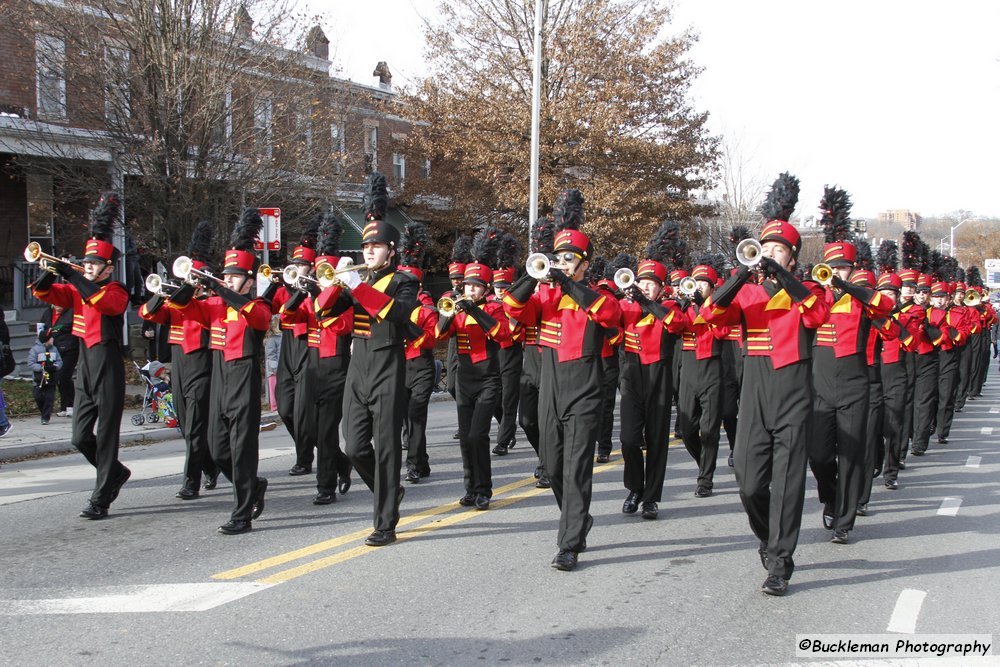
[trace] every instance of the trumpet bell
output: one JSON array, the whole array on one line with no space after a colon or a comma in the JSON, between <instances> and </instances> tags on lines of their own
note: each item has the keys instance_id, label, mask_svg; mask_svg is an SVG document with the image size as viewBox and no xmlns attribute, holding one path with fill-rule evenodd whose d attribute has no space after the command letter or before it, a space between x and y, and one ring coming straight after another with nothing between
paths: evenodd
<instances>
[{"instance_id":1,"label":"trumpet bell","mask_svg":"<svg viewBox=\"0 0 1000 667\"><path fill-rule=\"evenodd\" d=\"M824 263L819 263L813 266L811 274L812 279L822 285L827 286L831 285L833 274L831 267Z\"/></svg>"},{"instance_id":2,"label":"trumpet bell","mask_svg":"<svg viewBox=\"0 0 1000 667\"><path fill-rule=\"evenodd\" d=\"M633 286L635 282L635 276L633 271L626 267L624 267L617 270L613 276L613 280L616 286L621 290L627 289Z\"/></svg>"},{"instance_id":3,"label":"trumpet bell","mask_svg":"<svg viewBox=\"0 0 1000 667\"><path fill-rule=\"evenodd\" d=\"M145 281L145 286L146 290L152 293L159 293L163 282L161 278L158 274L149 274Z\"/></svg>"},{"instance_id":4,"label":"trumpet bell","mask_svg":"<svg viewBox=\"0 0 1000 667\"><path fill-rule=\"evenodd\" d=\"M188 256L180 256L173 261L172 272L175 277L185 280L187 280L193 268L193 262Z\"/></svg>"},{"instance_id":5,"label":"trumpet bell","mask_svg":"<svg viewBox=\"0 0 1000 667\"><path fill-rule=\"evenodd\" d=\"M456 307L454 299L447 297L441 297L436 304L437 309L441 315L450 316L454 314Z\"/></svg>"},{"instance_id":6,"label":"trumpet bell","mask_svg":"<svg viewBox=\"0 0 1000 667\"><path fill-rule=\"evenodd\" d=\"M322 288L326 289L338 282L335 268L328 262L322 262L316 266L316 274L318 282Z\"/></svg>"},{"instance_id":7,"label":"trumpet bell","mask_svg":"<svg viewBox=\"0 0 1000 667\"><path fill-rule=\"evenodd\" d=\"M85 271L81 266L60 258L45 253L38 242L32 241L26 247L23 254L26 261L30 263L40 263L41 268L48 270L49 265L59 263L67 265L71 267L75 270L82 273Z\"/></svg>"},{"instance_id":8,"label":"trumpet bell","mask_svg":"<svg viewBox=\"0 0 1000 667\"><path fill-rule=\"evenodd\" d=\"M548 256L542 253L534 253L529 255L526 261L526 271L530 277L536 280L542 280L546 278L550 272L551 264Z\"/></svg>"},{"instance_id":9,"label":"trumpet bell","mask_svg":"<svg viewBox=\"0 0 1000 667\"><path fill-rule=\"evenodd\" d=\"M979 294L974 290L966 290L963 300L963 305L967 307L978 307L981 303L981 298Z\"/></svg>"},{"instance_id":10,"label":"trumpet bell","mask_svg":"<svg viewBox=\"0 0 1000 667\"><path fill-rule=\"evenodd\" d=\"M691 277L685 277L679 282L678 289L682 295L689 298L693 297L698 290L697 281Z\"/></svg>"},{"instance_id":11,"label":"trumpet bell","mask_svg":"<svg viewBox=\"0 0 1000 667\"><path fill-rule=\"evenodd\" d=\"M300 277L303 277L299 268L293 264L288 264L282 271L282 278L283 282L289 285L293 285L299 281Z\"/></svg>"},{"instance_id":12,"label":"trumpet bell","mask_svg":"<svg viewBox=\"0 0 1000 667\"><path fill-rule=\"evenodd\" d=\"M748 238L741 241L737 246L735 252L737 261L744 266L752 267L757 265L763 257L761 244L756 239Z\"/></svg>"},{"instance_id":13,"label":"trumpet bell","mask_svg":"<svg viewBox=\"0 0 1000 667\"><path fill-rule=\"evenodd\" d=\"M31 263L38 262L43 254L39 243L33 241L28 244L24 251L25 260Z\"/></svg>"}]
</instances>

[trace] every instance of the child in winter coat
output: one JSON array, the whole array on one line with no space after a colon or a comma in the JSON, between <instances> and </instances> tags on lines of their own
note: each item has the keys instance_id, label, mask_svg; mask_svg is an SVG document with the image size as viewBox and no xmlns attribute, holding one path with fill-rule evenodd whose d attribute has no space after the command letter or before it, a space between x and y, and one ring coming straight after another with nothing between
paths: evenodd
<instances>
[{"instance_id":1,"label":"child in winter coat","mask_svg":"<svg viewBox=\"0 0 1000 667\"><path fill-rule=\"evenodd\" d=\"M33 394L35 400L41 413L41 425L47 425L50 419L59 373L63 363L57 347L55 346L52 332L50 328L46 328L39 333L38 340L32 347L28 356L28 364L34 375Z\"/></svg>"}]
</instances>

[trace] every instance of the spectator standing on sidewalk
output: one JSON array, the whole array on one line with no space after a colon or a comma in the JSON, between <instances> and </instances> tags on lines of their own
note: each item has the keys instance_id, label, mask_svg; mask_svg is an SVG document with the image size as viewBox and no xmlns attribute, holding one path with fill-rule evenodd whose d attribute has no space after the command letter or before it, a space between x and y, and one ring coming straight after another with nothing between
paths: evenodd
<instances>
[{"instance_id":1,"label":"spectator standing on sidewalk","mask_svg":"<svg viewBox=\"0 0 1000 667\"><path fill-rule=\"evenodd\" d=\"M265 357L265 375L267 383L268 398L271 411L277 411L277 403L275 394L277 378L276 374L279 362L282 335L278 315L273 316L263 342Z\"/></svg>"},{"instance_id":2,"label":"spectator standing on sidewalk","mask_svg":"<svg viewBox=\"0 0 1000 667\"><path fill-rule=\"evenodd\" d=\"M9 345L10 341L9 329L6 324L4 314L0 309L0 347L0 365L6 369L8 358L11 354ZM0 438L8 434L12 427L6 415L6 403L2 388L0 388Z\"/></svg>"},{"instance_id":3,"label":"spectator standing on sidewalk","mask_svg":"<svg viewBox=\"0 0 1000 667\"><path fill-rule=\"evenodd\" d=\"M41 425L47 425L50 419L57 383L63 363L59 352L54 343L53 336L51 329L45 329L38 334L38 339L33 345L29 352L27 362L33 373L33 384L32 393L41 414Z\"/></svg>"},{"instance_id":4,"label":"spectator standing on sidewalk","mask_svg":"<svg viewBox=\"0 0 1000 667\"><path fill-rule=\"evenodd\" d=\"M66 308L56 305L51 305L43 313L38 326L40 331L47 328L51 330L55 345L59 352L62 362L62 367L59 374L58 387L60 402L60 409L56 416L65 417L72 417L75 396L74 381L74 374L79 357L79 347L78 338L72 334L73 318L73 308Z\"/></svg>"}]
</instances>

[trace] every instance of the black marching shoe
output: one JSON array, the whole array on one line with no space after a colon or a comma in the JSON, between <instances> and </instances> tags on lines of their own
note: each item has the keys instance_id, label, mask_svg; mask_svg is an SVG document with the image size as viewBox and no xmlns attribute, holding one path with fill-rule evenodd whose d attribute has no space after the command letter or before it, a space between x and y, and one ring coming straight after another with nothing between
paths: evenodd
<instances>
[{"instance_id":1,"label":"black marching shoe","mask_svg":"<svg viewBox=\"0 0 1000 667\"><path fill-rule=\"evenodd\" d=\"M114 502L118 497L121 490L124 485L130 478L132 473L130 469L122 465L122 470L111 491L111 502Z\"/></svg>"},{"instance_id":2,"label":"black marching shoe","mask_svg":"<svg viewBox=\"0 0 1000 667\"><path fill-rule=\"evenodd\" d=\"M534 474L535 479L539 479L543 474L544 476L544 469L541 465L537 465L535 469Z\"/></svg>"},{"instance_id":3,"label":"black marching shoe","mask_svg":"<svg viewBox=\"0 0 1000 667\"><path fill-rule=\"evenodd\" d=\"M265 495L268 485L268 479L261 477L257 477L254 495L254 500L251 517L254 519L258 518L264 510L265 504Z\"/></svg>"},{"instance_id":4,"label":"black marching shoe","mask_svg":"<svg viewBox=\"0 0 1000 667\"><path fill-rule=\"evenodd\" d=\"M88 502L84 509L79 514L80 517L92 520L100 520L108 517L108 509L97 505L92 502Z\"/></svg>"},{"instance_id":5,"label":"black marching shoe","mask_svg":"<svg viewBox=\"0 0 1000 667\"><path fill-rule=\"evenodd\" d=\"M234 535L249 532L252 530L252 525L251 521L237 520L230 520L225 524L221 525L217 530L219 533L227 535Z\"/></svg>"},{"instance_id":6,"label":"black marching shoe","mask_svg":"<svg viewBox=\"0 0 1000 667\"><path fill-rule=\"evenodd\" d=\"M760 559L762 565L765 570L769 570L769 561L767 553L767 543L762 541L761 541L758 548L758 552Z\"/></svg>"},{"instance_id":7,"label":"black marching shoe","mask_svg":"<svg viewBox=\"0 0 1000 667\"><path fill-rule=\"evenodd\" d=\"M348 467L346 471L339 473L338 478L338 489L341 494L346 494L351 487L352 483L351 476L352 468Z\"/></svg>"},{"instance_id":8,"label":"black marching shoe","mask_svg":"<svg viewBox=\"0 0 1000 667\"><path fill-rule=\"evenodd\" d=\"M695 497L700 498L706 498L712 496L712 489L705 487L698 487L694 493Z\"/></svg>"},{"instance_id":9,"label":"black marching shoe","mask_svg":"<svg viewBox=\"0 0 1000 667\"><path fill-rule=\"evenodd\" d=\"M767 595L778 596L783 596L787 591L788 585L788 581L778 576L772 574L766 578L762 585L761 591Z\"/></svg>"},{"instance_id":10,"label":"black marching shoe","mask_svg":"<svg viewBox=\"0 0 1000 667\"><path fill-rule=\"evenodd\" d=\"M468 507L475 506L476 502L476 495L471 493L467 493L459 499L458 502L461 506Z\"/></svg>"},{"instance_id":11,"label":"black marching shoe","mask_svg":"<svg viewBox=\"0 0 1000 667\"><path fill-rule=\"evenodd\" d=\"M641 515L643 519L653 520L657 518L658 514L658 506L656 502L650 502L642 502L642 511Z\"/></svg>"},{"instance_id":12,"label":"black marching shoe","mask_svg":"<svg viewBox=\"0 0 1000 667\"><path fill-rule=\"evenodd\" d=\"M335 492L320 492L313 498L312 503L315 505L328 505L333 503L337 500Z\"/></svg>"},{"instance_id":13,"label":"black marching shoe","mask_svg":"<svg viewBox=\"0 0 1000 667\"><path fill-rule=\"evenodd\" d=\"M939 436L937 440L938 444L942 444L943 445L948 443L948 441L947 437L941 436Z\"/></svg>"},{"instance_id":14,"label":"black marching shoe","mask_svg":"<svg viewBox=\"0 0 1000 667\"><path fill-rule=\"evenodd\" d=\"M517 443L516 438L515 438L506 444L507 449L509 450L514 449Z\"/></svg>"},{"instance_id":15,"label":"black marching shoe","mask_svg":"<svg viewBox=\"0 0 1000 667\"><path fill-rule=\"evenodd\" d=\"M488 510L490 505L490 498L483 494L480 494L475 497L475 508L479 511Z\"/></svg>"},{"instance_id":16,"label":"black marching shoe","mask_svg":"<svg viewBox=\"0 0 1000 667\"><path fill-rule=\"evenodd\" d=\"M728 457L728 467L733 468L734 466L734 458L732 454L731 453Z\"/></svg>"},{"instance_id":17,"label":"black marching shoe","mask_svg":"<svg viewBox=\"0 0 1000 667\"><path fill-rule=\"evenodd\" d=\"M641 497L639 493L631 491L623 503L622 512L626 514L633 514L639 509L639 502Z\"/></svg>"},{"instance_id":18,"label":"black marching shoe","mask_svg":"<svg viewBox=\"0 0 1000 667\"><path fill-rule=\"evenodd\" d=\"M415 483L419 482L420 474L414 469L408 469L405 475L404 480L409 483Z\"/></svg>"},{"instance_id":19,"label":"black marching shoe","mask_svg":"<svg viewBox=\"0 0 1000 667\"><path fill-rule=\"evenodd\" d=\"M505 444L499 443L492 449L492 453L498 456L505 456L508 452L508 446Z\"/></svg>"},{"instance_id":20,"label":"black marching shoe","mask_svg":"<svg viewBox=\"0 0 1000 667\"><path fill-rule=\"evenodd\" d=\"M183 486L175 495L176 498L184 500L190 500L199 498L199 493L196 487Z\"/></svg>"},{"instance_id":21,"label":"black marching shoe","mask_svg":"<svg viewBox=\"0 0 1000 667\"><path fill-rule=\"evenodd\" d=\"M459 431L457 431L453 434L452 438L456 440L458 440L460 439L460 435Z\"/></svg>"},{"instance_id":22,"label":"black marching shoe","mask_svg":"<svg viewBox=\"0 0 1000 667\"><path fill-rule=\"evenodd\" d=\"M885 479L884 484L885 488L889 490L898 490L898 484L897 480L893 479Z\"/></svg>"},{"instance_id":23,"label":"black marching shoe","mask_svg":"<svg viewBox=\"0 0 1000 667\"><path fill-rule=\"evenodd\" d=\"M556 569L562 571L570 571L576 568L578 561L578 557L577 553L567 549L560 549L550 564Z\"/></svg>"},{"instance_id":24,"label":"black marching shoe","mask_svg":"<svg viewBox=\"0 0 1000 667\"><path fill-rule=\"evenodd\" d=\"M610 459L610 455L607 453L599 452L596 457L596 462L601 464L608 463Z\"/></svg>"},{"instance_id":25,"label":"black marching shoe","mask_svg":"<svg viewBox=\"0 0 1000 667\"><path fill-rule=\"evenodd\" d=\"M396 541L396 534L394 530L375 530L364 541L365 545L375 547L385 546Z\"/></svg>"},{"instance_id":26,"label":"black marching shoe","mask_svg":"<svg viewBox=\"0 0 1000 667\"><path fill-rule=\"evenodd\" d=\"M835 544L847 544L849 540L848 533L848 529L839 529L834 532L831 542Z\"/></svg>"},{"instance_id":27,"label":"black marching shoe","mask_svg":"<svg viewBox=\"0 0 1000 667\"><path fill-rule=\"evenodd\" d=\"M296 463L289 470L288 474L291 476L300 476L312 473L312 468L300 465Z\"/></svg>"},{"instance_id":28,"label":"black marching shoe","mask_svg":"<svg viewBox=\"0 0 1000 667\"><path fill-rule=\"evenodd\" d=\"M915 456L922 456L926 453L925 452L924 450L918 450L914 449L910 452ZM901 461L901 466L899 467L903 468L904 467Z\"/></svg>"},{"instance_id":29,"label":"black marching shoe","mask_svg":"<svg viewBox=\"0 0 1000 667\"><path fill-rule=\"evenodd\" d=\"M543 472L536 482L534 487L539 488L546 489L551 487L551 482L548 476Z\"/></svg>"},{"instance_id":30,"label":"black marching shoe","mask_svg":"<svg viewBox=\"0 0 1000 667\"><path fill-rule=\"evenodd\" d=\"M856 510L856 515L864 517L869 515L868 507L868 503L859 504Z\"/></svg>"},{"instance_id":31,"label":"black marching shoe","mask_svg":"<svg viewBox=\"0 0 1000 667\"><path fill-rule=\"evenodd\" d=\"M207 475L202 487L205 490L214 490L217 486L217 482L220 474L221 473L217 472L213 475Z\"/></svg>"},{"instance_id":32,"label":"black marching shoe","mask_svg":"<svg viewBox=\"0 0 1000 667\"><path fill-rule=\"evenodd\" d=\"M832 530L835 517L834 516L833 504L829 502L824 504L822 512L822 523L824 528L828 530Z\"/></svg>"}]
</instances>

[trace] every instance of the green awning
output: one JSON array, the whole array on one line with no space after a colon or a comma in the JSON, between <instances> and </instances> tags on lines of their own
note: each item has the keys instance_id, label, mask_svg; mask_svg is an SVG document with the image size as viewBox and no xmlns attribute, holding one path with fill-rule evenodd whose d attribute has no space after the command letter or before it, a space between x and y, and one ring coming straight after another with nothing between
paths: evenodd
<instances>
[{"instance_id":1,"label":"green awning","mask_svg":"<svg viewBox=\"0 0 1000 667\"><path fill-rule=\"evenodd\" d=\"M356 207L344 207L342 209L349 219L349 224L343 231L341 239L341 251L361 252L361 236L365 222L364 208ZM399 208L389 208L386 213L386 221L399 230L401 236L406 224L411 221Z\"/></svg>"}]
</instances>

